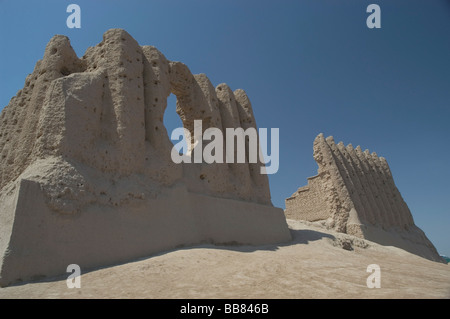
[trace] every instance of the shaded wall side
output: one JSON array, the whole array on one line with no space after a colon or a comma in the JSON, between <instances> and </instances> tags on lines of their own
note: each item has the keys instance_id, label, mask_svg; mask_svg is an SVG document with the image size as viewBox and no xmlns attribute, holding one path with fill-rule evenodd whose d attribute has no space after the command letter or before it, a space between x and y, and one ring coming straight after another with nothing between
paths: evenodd
<instances>
[{"instance_id":1,"label":"shaded wall side","mask_svg":"<svg viewBox=\"0 0 450 319\"><path fill-rule=\"evenodd\" d=\"M321 186L322 181L320 176L316 176L308 179L308 186L301 188L291 197L286 200L286 209L285 213L287 218L291 219L311 221L326 220L330 215Z\"/></svg>"}]
</instances>

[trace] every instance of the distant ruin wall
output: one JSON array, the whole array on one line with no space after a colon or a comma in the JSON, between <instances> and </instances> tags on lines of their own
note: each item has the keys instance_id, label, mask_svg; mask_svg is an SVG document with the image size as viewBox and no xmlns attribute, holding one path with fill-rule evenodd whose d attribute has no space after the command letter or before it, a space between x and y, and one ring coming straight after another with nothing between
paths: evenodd
<instances>
[{"instance_id":1,"label":"distant ruin wall","mask_svg":"<svg viewBox=\"0 0 450 319\"><path fill-rule=\"evenodd\" d=\"M311 221L323 220L328 228L385 244L397 246L427 258L438 261L442 260L435 248L425 235L415 224L411 213L395 184L389 167L384 157L378 157L376 153L370 153L369 150L362 151L360 147L353 148L351 144L345 147L342 142L335 144L333 137L324 138L323 134L319 134L314 141L314 158L318 165L318 175L308 179L308 185L300 188L290 198L286 199L286 208L285 213L288 218Z\"/></svg>"}]
</instances>

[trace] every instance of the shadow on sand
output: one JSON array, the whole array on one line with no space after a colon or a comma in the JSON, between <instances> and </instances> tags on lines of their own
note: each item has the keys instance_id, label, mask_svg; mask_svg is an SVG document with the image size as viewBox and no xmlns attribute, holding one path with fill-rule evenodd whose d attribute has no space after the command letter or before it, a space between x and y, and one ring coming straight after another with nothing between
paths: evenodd
<instances>
[{"instance_id":1,"label":"shadow on sand","mask_svg":"<svg viewBox=\"0 0 450 319\"><path fill-rule=\"evenodd\" d=\"M213 249L228 250L245 253L250 253L256 251L275 251L282 247L284 247L301 244L307 244L311 242L327 238L334 240L335 236L318 231L306 229L295 230L293 229L289 229L291 234L292 240L288 242L274 244L260 245L249 245L233 243L221 244L206 242L196 244L179 246L175 248L143 257L120 263L113 264L101 267L97 267L89 269L82 269L82 275L91 272L127 264L137 262L164 255L177 251L183 250L204 249ZM34 280L22 281L11 284L8 287L20 286L28 284L51 282L66 280L71 273L61 274L63 275L41 278L35 278Z\"/></svg>"}]
</instances>

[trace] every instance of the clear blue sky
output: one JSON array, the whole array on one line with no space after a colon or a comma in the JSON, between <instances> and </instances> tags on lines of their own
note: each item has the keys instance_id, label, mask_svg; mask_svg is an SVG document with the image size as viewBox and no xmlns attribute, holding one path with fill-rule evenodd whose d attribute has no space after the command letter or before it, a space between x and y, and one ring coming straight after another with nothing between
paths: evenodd
<instances>
[{"instance_id":1,"label":"clear blue sky","mask_svg":"<svg viewBox=\"0 0 450 319\"><path fill-rule=\"evenodd\" d=\"M333 135L335 140L362 146L387 158L399 189L410 208L417 225L423 229L442 254L450 255L450 128L448 124L450 117L450 0L314 0L295 1L235 0L221 1L207 0L111 1L50 0L36 1L0 0L0 31L2 46L0 53L0 108L4 107L23 85L26 75L32 72L35 62L42 58L47 41L55 34L67 35L80 58L87 48L100 42L105 31L110 28L124 28L142 45L154 45L162 51L168 59L182 61L195 73L206 73L214 85L225 82L233 89L244 88L251 99L258 126L267 128L280 127L280 170L270 177L273 205L284 208L284 199L306 183L306 178L316 174L317 166L312 157L312 143L317 134ZM72 2L80 5L82 12L81 29L67 29L66 24L66 6ZM382 29L368 29L366 25L366 7L373 2L381 6ZM176 127L173 98L166 113L169 129Z\"/></svg>"}]
</instances>

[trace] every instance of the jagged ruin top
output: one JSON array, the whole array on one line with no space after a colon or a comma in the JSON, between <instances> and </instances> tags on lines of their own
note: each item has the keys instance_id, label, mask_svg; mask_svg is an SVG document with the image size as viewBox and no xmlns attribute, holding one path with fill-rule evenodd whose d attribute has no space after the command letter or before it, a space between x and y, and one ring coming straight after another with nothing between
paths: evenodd
<instances>
[{"instance_id":1,"label":"jagged ruin top","mask_svg":"<svg viewBox=\"0 0 450 319\"><path fill-rule=\"evenodd\" d=\"M192 74L187 66L182 63L167 60L164 55L153 46L140 46L126 31L119 29L110 29L103 36L103 40L95 46L89 48L81 59L77 57L66 36L56 35L47 43L43 59L37 62L33 72L26 78L25 85L2 111L0 133L0 189L17 179L35 161L58 157L71 165L80 164L113 179L134 175L143 175L159 186L169 186L179 182L185 183L190 191L221 197L240 199L271 205L267 176L259 174L260 164L240 164L192 165L188 168L172 163L169 153L173 147L163 123L163 118L167 103L167 98L172 92L177 98L177 111L186 129L193 131L193 119L202 119L202 128L257 127L251 104L245 92L240 89L233 91L224 83L214 87L205 74ZM50 201L62 210L69 206L61 204L65 198L78 207L77 201L97 195L83 178L63 178L55 172L47 183L53 186L48 189Z\"/></svg>"}]
</instances>

